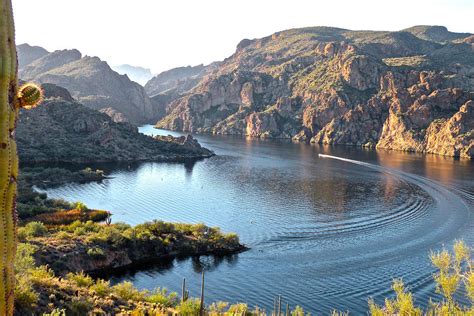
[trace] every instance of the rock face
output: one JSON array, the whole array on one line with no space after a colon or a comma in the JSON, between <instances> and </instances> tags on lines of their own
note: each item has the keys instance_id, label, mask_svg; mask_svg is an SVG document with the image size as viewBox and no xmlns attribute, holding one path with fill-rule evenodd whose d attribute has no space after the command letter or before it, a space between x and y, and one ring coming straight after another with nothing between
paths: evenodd
<instances>
[{"instance_id":1,"label":"rock face","mask_svg":"<svg viewBox=\"0 0 474 316\"><path fill-rule=\"evenodd\" d=\"M158 114L163 112L158 109L145 92L144 88L137 83L132 81L125 75L121 75L111 69L107 63L96 57L82 56L78 50L62 50L46 54L24 65L20 64L20 77L24 80L55 84L67 88L75 99L82 104L93 109L101 110L105 113L111 113L113 119L120 121L127 121L133 124L141 124L153 122L160 118ZM28 47L24 46L21 50L23 55L27 55Z\"/></svg>"},{"instance_id":2,"label":"rock face","mask_svg":"<svg viewBox=\"0 0 474 316\"><path fill-rule=\"evenodd\" d=\"M181 93L169 93L165 84L154 92L158 93L166 114L156 125L161 128L203 133L248 135L255 137L277 137L326 144L342 144L431 153L471 158L474 138L471 104L474 99L474 46L471 33L451 33L445 27L417 26L398 32L353 31L335 28L321 27L288 30L260 39L242 41L234 54L220 63L191 85L187 80L175 81L172 90ZM154 78L162 78L169 75L165 73Z\"/></svg>"},{"instance_id":3,"label":"rock face","mask_svg":"<svg viewBox=\"0 0 474 316\"><path fill-rule=\"evenodd\" d=\"M123 161L175 161L213 156L212 152L200 146L192 137L176 138L171 137L163 138L153 138L139 133L137 128L127 123L116 123L107 115L88 108L72 100L66 89L46 83L43 87L48 98L42 105L32 110L21 111L16 132L19 154L23 163L40 162L76 162L81 163Z\"/></svg>"}]
</instances>

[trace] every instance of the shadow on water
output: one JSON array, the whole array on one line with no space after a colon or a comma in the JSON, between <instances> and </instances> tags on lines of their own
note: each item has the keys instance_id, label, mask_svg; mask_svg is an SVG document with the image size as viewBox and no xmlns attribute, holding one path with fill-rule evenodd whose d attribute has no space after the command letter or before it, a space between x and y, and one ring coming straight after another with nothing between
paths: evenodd
<instances>
[{"instance_id":1,"label":"shadow on water","mask_svg":"<svg viewBox=\"0 0 474 316\"><path fill-rule=\"evenodd\" d=\"M124 278L126 279L133 278L138 274L144 271L148 274L153 275L163 275L174 269L176 265L189 264L191 265L194 272L199 274L204 271L209 272L215 271L221 264L225 264L229 266L236 265L238 262L238 254L231 255L218 255L186 256L171 258L166 258L151 262L139 264L130 267L119 269L110 270L106 272L92 274L95 277L110 279L112 284L118 283Z\"/></svg>"}]
</instances>

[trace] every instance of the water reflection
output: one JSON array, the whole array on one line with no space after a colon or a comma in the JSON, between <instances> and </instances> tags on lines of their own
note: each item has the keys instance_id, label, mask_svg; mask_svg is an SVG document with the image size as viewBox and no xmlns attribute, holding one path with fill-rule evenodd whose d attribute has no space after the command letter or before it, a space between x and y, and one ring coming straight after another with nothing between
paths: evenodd
<instances>
[{"instance_id":1,"label":"water reflection","mask_svg":"<svg viewBox=\"0 0 474 316\"><path fill-rule=\"evenodd\" d=\"M238 233L242 241L251 247L250 251L228 258L206 257L174 260L142 271L133 271L112 281L131 280L142 289L163 286L178 292L182 278L190 280L190 292L199 293L199 275L202 270L208 271L206 297L210 300L244 301L266 307L271 307L273 296L281 294L294 304L299 304L317 313L327 314L334 307L358 314L366 313L368 295L379 301L387 294L392 278L401 276L414 291L417 304L422 305L436 295L431 278L432 269L427 258L429 251L451 243L455 238L462 238L473 245L474 233L472 206L450 190L452 186L473 192L473 165L464 161L406 153L378 151L349 147L320 146L279 141L197 135L199 142L218 153L216 157L188 164L156 163L110 167L111 178L100 184L70 185L48 191L50 196L83 201L91 207L113 210L115 221L124 221L135 224L156 218L171 221L200 222ZM340 156L410 173L409 177L397 172L385 172L346 162L318 158L318 153ZM425 177L444 183L449 190L433 181L426 181Z\"/></svg>"}]
</instances>

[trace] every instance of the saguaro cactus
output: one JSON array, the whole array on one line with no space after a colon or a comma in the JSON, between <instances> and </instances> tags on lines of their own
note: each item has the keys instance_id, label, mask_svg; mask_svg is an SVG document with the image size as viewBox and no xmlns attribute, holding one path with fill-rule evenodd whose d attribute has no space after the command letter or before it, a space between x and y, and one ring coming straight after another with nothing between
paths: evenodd
<instances>
[{"instance_id":1,"label":"saguaro cactus","mask_svg":"<svg viewBox=\"0 0 474 316\"><path fill-rule=\"evenodd\" d=\"M14 28L12 6L11 0L0 0L0 121L0 315L13 315L14 303L14 288L15 282L13 265L16 249L16 200L18 169L18 157L14 134L19 107L31 108L36 106L42 99L42 90L34 84L28 84L23 87L20 94L17 88L17 70L18 70L16 49L14 37Z\"/></svg>"}]
</instances>

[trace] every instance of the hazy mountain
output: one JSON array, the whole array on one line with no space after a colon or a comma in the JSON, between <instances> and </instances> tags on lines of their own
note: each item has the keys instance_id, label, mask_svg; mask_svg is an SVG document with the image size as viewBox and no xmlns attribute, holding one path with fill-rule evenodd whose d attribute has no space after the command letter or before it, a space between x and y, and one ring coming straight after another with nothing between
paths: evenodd
<instances>
[{"instance_id":1,"label":"hazy mountain","mask_svg":"<svg viewBox=\"0 0 474 316\"><path fill-rule=\"evenodd\" d=\"M45 55L31 62L27 65L22 65L19 74L21 79L35 81L41 83L52 83L67 88L75 99L86 106L98 110L107 109L104 113L114 113L112 117L135 124L149 123L161 118L157 114L160 110L152 102L141 85L131 80L125 75L121 75L111 69L108 64L97 57L82 56L78 50L59 50Z\"/></svg>"},{"instance_id":2,"label":"hazy mountain","mask_svg":"<svg viewBox=\"0 0 474 316\"><path fill-rule=\"evenodd\" d=\"M474 37L468 33L454 33L437 26L417 26L398 32L356 31L327 27L312 27L283 31L264 38L240 41L235 53L217 65L215 69L202 73L202 68L178 68L159 75L146 84L148 94L161 93L162 107L166 106L166 116L157 123L158 127L192 132L247 135L257 137L277 137L326 144L342 144L434 153L453 156L474 157L474 126L473 122L474 100Z\"/></svg>"},{"instance_id":3,"label":"hazy mountain","mask_svg":"<svg viewBox=\"0 0 474 316\"><path fill-rule=\"evenodd\" d=\"M32 62L48 54L49 52L45 49L41 47L35 46L30 46L30 45L25 43L25 44L18 45L17 48L18 60L20 69L25 66L29 65Z\"/></svg>"},{"instance_id":4,"label":"hazy mountain","mask_svg":"<svg viewBox=\"0 0 474 316\"><path fill-rule=\"evenodd\" d=\"M125 65L116 66L112 66L112 69L120 74L124 75L126 74L131 80L136 82L144 86L153 76L150 69L141 67L124 64Z\"/></svg>"},{"instance_id":5,"label":"hazy mountain","mask_svg":"<svg viewBox=\"0 0 474 316\"><path fill-rule=\"evenodd\" d=\"M145 89L149 96L153 96L158 94L179 95L188 91L197 85L202 78L217 69L218 62L205 66L204 65L181 67L175 68L161 73L154 77L145 84Z\"/></svg>"}]
</instances>

